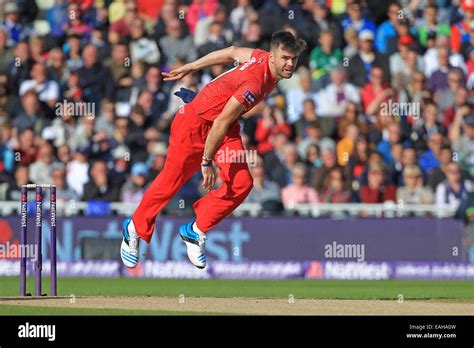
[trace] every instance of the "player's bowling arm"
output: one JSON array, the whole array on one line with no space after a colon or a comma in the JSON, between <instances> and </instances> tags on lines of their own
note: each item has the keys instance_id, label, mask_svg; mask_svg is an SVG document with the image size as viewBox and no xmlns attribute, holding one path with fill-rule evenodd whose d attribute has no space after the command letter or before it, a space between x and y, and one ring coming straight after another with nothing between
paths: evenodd
<instances>
[{"instance_id":1,"label":"player's bowling arm","mask_svg":"<svg viewBox=\"0 0 474 348\"><path fill-rule=\"evenodd\" d=\"M221 114L215 119L207 137L205 145L204 154L207 158L213 158L218 149L222 142L228 130L230 125L239 117L246 107L238 101L235 97L231 97L226 104Z\"/></svg>"}]
</instances>

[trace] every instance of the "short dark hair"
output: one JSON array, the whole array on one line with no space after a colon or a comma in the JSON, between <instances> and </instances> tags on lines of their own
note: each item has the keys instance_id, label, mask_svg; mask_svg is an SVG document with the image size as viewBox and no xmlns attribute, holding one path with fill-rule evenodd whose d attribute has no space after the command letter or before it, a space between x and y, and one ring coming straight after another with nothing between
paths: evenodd
<instances>
[{"instance_id":1,"label":"short dark hair","mask_svg":"<svg viewBox=\"0 0 474 348\"><path fill-rule=\"evenodd\" d=\"M300 38L296 39L291 32L287 31L280 31L272 34L270 49L272 50L280 47L280 46L284 49L296 52L298 54L305 50L307 45L305 40Z\"/></svg>"}]
</instances>

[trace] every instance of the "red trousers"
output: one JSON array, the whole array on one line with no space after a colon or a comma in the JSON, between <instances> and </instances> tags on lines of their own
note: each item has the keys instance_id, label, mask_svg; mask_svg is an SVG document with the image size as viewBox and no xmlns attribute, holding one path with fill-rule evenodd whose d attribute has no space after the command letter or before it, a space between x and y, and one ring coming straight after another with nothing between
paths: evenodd
<instances>
[{"instance_id":1,"label":"red trousers","mask_svg":"<svg viewBox=\"0 0 474 348\"><path fill-rule=\"evenodd\" d=\"M157 216L160 212L187 181L200 169L206 139L213 123L195 115L191 104L186 104L176 115L171 127L168 151L166 161L162 170L145 193L137 209L132 217L136 230L141 239L149 243L153 233ZM244 150L240 134L240 124L236 121L230 127L215 157L215 162L220 169L220 173L223 183L219 188L208 193L193 204L198 228L204 233L211 229L240 205L250 192L253 186L253 181L246 161L241 161ZM234 154L238 157L235 160Z\"/></svg>"}]
</instances>

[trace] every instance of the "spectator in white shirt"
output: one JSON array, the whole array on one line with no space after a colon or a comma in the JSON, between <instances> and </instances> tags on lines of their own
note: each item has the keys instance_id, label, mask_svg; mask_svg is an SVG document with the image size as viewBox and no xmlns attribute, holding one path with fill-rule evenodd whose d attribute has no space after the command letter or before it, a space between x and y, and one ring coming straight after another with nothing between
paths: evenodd
<instances>
[{"instance_id":1,"label":"spectator in white shirt","mask_svg":"<svg viewBox=\"0 0 474 348\"><path fill-rule=\"evenodd\" d=\"M311 76L309 71L305 68L299 68L299 74L300 78L299 81L299 85L297 88L289 89L286 96L287 102L287 110L288 122L292 124L299 120L303 112L303 104L306 99L311 99L316 102L316 94L312 92L311 87Z\"/></svg>"},{"instance_id":2,"label":"spectator in white shirt","mask_svg":"<svg viewBox=\"0 0 474 348\"><path fill-rule=\"evenodd\" d=\"M468 193L473 191L472 183L471 181L462 179L461 174L460 165L456 162L452 162L447 165L446 172L446 180L437 185L436 192L436 203L440 208L448 206L449 208L456 209L459 205L461 201L467 197Z\"/></svg>"},{"instance_id":3,"label":"spectator in white shirt","mask_svg":"<svg viewBox=\"0 0 474 348\"><path fill-rule=\"evenodd\" d=\"M22 97L28 90L34 89L37 93L40 100L47 103L50 108L54 108L55 105L59 97L59 85L55 81L47 79L47 73L46 68L42 63L37 63L33 65L30 75L32 79L23 81L20 86L19 93Z\"/></svg>"}]
</instances>

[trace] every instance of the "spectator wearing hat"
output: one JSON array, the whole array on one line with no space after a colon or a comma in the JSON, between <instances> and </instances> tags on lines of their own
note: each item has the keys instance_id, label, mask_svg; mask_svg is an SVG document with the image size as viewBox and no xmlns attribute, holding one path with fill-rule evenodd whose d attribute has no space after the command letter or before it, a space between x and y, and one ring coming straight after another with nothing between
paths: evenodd
<instances>
[{"instance_id":1,"label":"spectator wearing hat","mask_svg":"<svg viewBox=\"0 0 474 348\"><path fill-rule=\"evenodd\" d=\"M392 3L388 8L387 15L388 19L380 25L377 29L375 45L378 51L384 54L388 54L388 48L387 43L390 38L397 35L397 31L396 29L398 25L401 13L401 6L397 3Z\"/></svg>"},{"instance_id":2,"label":"spectator wearing hat","mask_svg":"<svg viewBox=\"0 0 474 348\"><path fill-rule=\"evenodd\" d=\"M438 13L438 5L431 3L426 5L423 11L423 19L417 27L417 35L418 41L421 46L426 49L428 46L428 41L430 36L435 37L439 35L450 36L450 29L447 23L439 22L437 21Z\"/></svg>"},{"instance_id":3,"label":"spectator wearing hat","mask_svg":"<svg viewBox=\"0 0 474 348\"><path fill-rule=\"evenodd\" d=\"M461 7L463 11L464 15L463 20L456 23L452 25L451 30L450 38L451 44L451 48L454 52L459 53L461 49L463 43L470 41L470 31L469 25L474 19L474 0L461 0Z\"/></svg>"},{"instance_id":4,"label":"spectator wearing hat","mask_svg":"<svg viewBox=\"0 0 474 348\"><path fill-rule=\"evenodd\" d=\"M392 184L384 182L384 178L385 170L383 164L379 162L374 162L369 165L368 176L368 183L360 188L359 193L360 202L365 203L382 203L386 201L396 201L396 187Z\"/></svg>"},{"instance_id":5,"label":"spectator wearing hat","mask_svg":"<svg viewBox=\"0 0 474 348\"><path fill-rule=\"evenodd\" d=\"M447 207L454 209L458 207L462 200L467 198L468 194L473 191L473 186L471 180L464 180L461 175L461 170L458 162L450 162L446 168L446 179L436 187L435 202L440 208Z\"/></svg>"},{"instance_id":6,"label":"spectator wearing hat","mask_svg":"<svg viewBox=\"0 0 474 348\"><path fill-rule=\"evenodd\" d=\"M403 74L405 78L402 80L407 81L410 75L417 71L423 71L423 62L422 57L417 54L413 47L414 39L409 35L404 35L398 38L398 51L390 56L389 61L390 71L394 81L396 75Z\"/></svg>"},{"instance_id":7,"label":"spectator wearing hat","mask_svg":"<svg viewBox=\"0 0 474 348\"><path fill-rule=\"evenodd\" d=\"M121 201L129 203L138 204L142 198L144 193L146 190L147 181L146 178L148 174L148 169L145 163L141 162L137 162L132 165L131 172L130 176L125 183L122 188L121 195Z\"/></svg>"},{"instance_id":8,"label":"spectator wearing hat","mask_svg":"<svg viewBox=\"0 0 474 348\"><path fill-rule=\"evenodd\" d=\"M390 73L388 61L386 57L378 52L375 51L373 47L374 35L372 31L368 30L364 30L359 33L359 43L360 47L358 53L349 60L349 66L348 70L349 82L358 87L362 88L369 80L372 67L377 66L381 67L384 73L385 79L390 83Z\"/></svg>"},{"instance_id":9,"label":"spectator wearing hat","mask_svg":"<svg viewBox=\"0 0 474 348\"><path fill-rule=\"evenodd\" d=\"M412 164L406 166L403 170L404 185L397 188L397 201L400 202L400 200L404 204L432 204L434 201L434 197L433 192L429 186L423 186L423 177L422 173L420 169L417 165Z\"/></svg>"},{"instance_id":10,"label":"spectator wearing hat","mask_svg":"<svg viewBox=\"0 0 474 348\"><path fill-rule=\"evenodd\" d=\"M298 204L309 203L318 203L319 199L318 195L315 189L307 185L306 184L306 168L304 164L298 163L291 170L291 174L292 178L291 183L281 189L281 193L282 201L286 209L291 208Z\"/></svg>"},{"instance_id":11,"label":"spectator wearing hat","mask_svg":"<svg viewBox=\"0 0 474 348\"><path fill-rule=\"evenodd\" d=\"M24 34L24 29L20 23L18 13L19 9L16 3L12 1L5 3L3 12L4 16L3 23L2 23L9 33L9 41L7 45L11 47L18 43L23 39Z\"/></svg>"}]
</instances>

